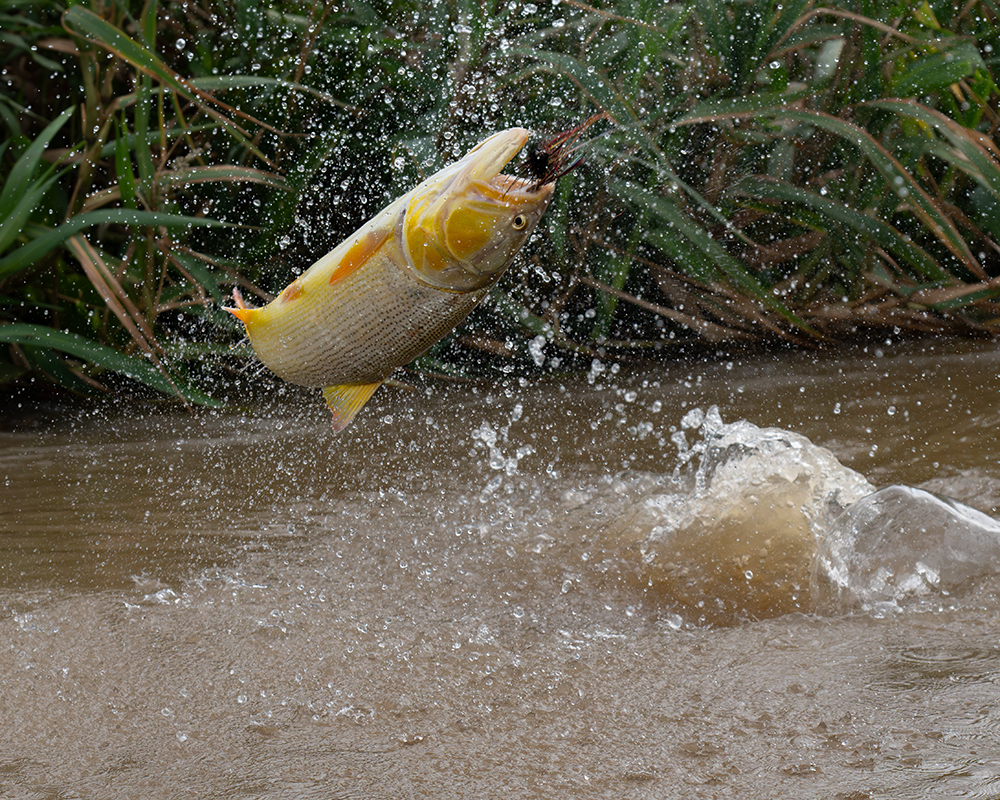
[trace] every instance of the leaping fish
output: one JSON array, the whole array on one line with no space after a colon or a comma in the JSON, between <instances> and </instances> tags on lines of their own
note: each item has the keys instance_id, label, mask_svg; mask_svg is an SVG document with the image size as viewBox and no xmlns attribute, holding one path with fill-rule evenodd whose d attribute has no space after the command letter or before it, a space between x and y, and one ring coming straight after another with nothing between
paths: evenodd
<instances>
[{"instance_id":1,"label":"leaping fish","mask_svg":"<svg viewBox=\"0 0 1000 800\"><path fill-rule=\"evenodd\" d=\"M243 322L255 353L272 372L291 383L321 388L337 431L344 429L395 368L405 365L453 330L475 308L529 238L551 200L555 178L519 177L501 172L528 141L529 131L516 127L495 134L391 204L286 287L273 301L261 308L250 308L235 291L236 308L226 308Z\"/></svg>"}]
</instances>

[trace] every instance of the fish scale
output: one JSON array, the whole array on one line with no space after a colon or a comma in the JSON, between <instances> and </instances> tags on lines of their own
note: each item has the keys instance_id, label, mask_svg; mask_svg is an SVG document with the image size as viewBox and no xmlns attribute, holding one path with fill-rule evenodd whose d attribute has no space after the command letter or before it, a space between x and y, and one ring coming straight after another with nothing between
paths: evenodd
<instances>
[{"instance_id":1,"label":"fish scale","mask_svg":"<svg viewBox=\"0 0 1000 800\"><path fill-rule=\"evenodd\" d=\"M485 291L457 294L421 285L411 273L402 270L388 257L376 252L365 267L335 285L306 292L292 301L276 306L273 322L248 328L254 349L271 371L289 382L312 387L329 386L331 375L336 375L339 383L366 384L384 380L401 363L408 363L449 332L467 316L481 299Z\"/></svg>"}]
</instances>

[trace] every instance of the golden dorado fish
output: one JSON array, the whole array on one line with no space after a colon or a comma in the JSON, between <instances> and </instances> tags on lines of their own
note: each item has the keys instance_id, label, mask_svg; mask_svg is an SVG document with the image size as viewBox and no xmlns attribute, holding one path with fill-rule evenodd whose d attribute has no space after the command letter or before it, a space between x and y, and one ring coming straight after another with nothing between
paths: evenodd
<instances>
[{"instance_id":1,"label":"golden dorado fish","mask_svg":"<svg viewBox=\"0 0 1000 800\"><path fill-rule=\"evenodd\" d=\"M234 291L237 307L226 309L243 321L253 349L267 368L286 380L300 385L323 387L323 395L333 414L333 428L341 431L396 368L405 365L453 330L475 308L530 236L551 199L554 184L500 173L528 140L528 131L513 127L487 138L460 160L444 168L398 199L292 282L269 304L260 308L248 308Z\"/></svg>"}]
</instances>

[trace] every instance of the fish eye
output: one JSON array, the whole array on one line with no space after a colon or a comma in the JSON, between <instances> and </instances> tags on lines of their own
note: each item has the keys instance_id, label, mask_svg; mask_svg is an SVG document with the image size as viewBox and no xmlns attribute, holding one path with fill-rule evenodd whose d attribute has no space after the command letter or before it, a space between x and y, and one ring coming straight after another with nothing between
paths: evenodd
<instances>
[{"instance_id":1,"label":"fish eye","mask_svg":"<svg viewBox=\"0 0 1000 800\"><path fill-rule=\"evenodd\" d=\"M523 214L519 214L512 220L512 225L515 230L521 230L525 228L527 224L527 219Z\"/></svg>"}]
</instances>

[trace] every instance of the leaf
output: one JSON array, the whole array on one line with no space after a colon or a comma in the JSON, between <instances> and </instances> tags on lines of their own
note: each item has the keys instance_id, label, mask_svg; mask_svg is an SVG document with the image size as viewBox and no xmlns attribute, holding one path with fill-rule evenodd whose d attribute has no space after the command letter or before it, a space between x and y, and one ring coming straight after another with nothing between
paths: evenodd
<instances>
[{"instance_id":1,"label":"leaf","mask_svg":"<svg viewBox=\"0 0 1000 800\"><path fill-rule=\"evenodd\" d=\"M491 294L491 300L495 308L515 324L521 327L529 333L535 336L539 335L546 336L550 335L552 330L550 325L540 318L531 313L526 307L512 298L504 292L499 290L494 290Z\"/></svg>"},{"instance_id":2,"label":"leaf","mask_svg":"<svg viewBox=\"0 0 1000 800\"><path fill-rule=\"evenodd\" d=\"M170 259L196 283L209 293L216 303L220 305L224 302L224 297L219 287L220 282L228 280L228 276L220 275L212 271L205 263L194 257L175 250L169 254ZM222 314L222 318L233 319L229 314Z\"/></svg>"},{"instance_id":3,"label":"leaf","mask_svg":"<svg viewBox=\"0 0 1000 800\"><path fill-rule=\"evenodd\" d=\"M170 69L160 58L126 35L113 25L80 4L68 9L63 16L63 24L69 31L98 44L117 55L124 60L190 100L195 101L197 94L190 84Z\"/></svg>"},{"instance_id":4,"label":"leaf","mask_svg":"<svg viewBox=\"0 0 1000 800\"><path fill-rule=\"evenodd\" d=\"M69 239L69 248L77 259L94 288L104 300L109 309L113 312L138 345L155 361L154 349L162 350L146 319L134 304L108 266L104 256L84 237L78 234Z\"/></svg>"},{"instance_id":5,"label":"leaf","mask_svg":"<svg viewBox=\"0 0 1000 800\"><path fill-rule=\"evenodd\" d=\"M994 142L988 137L976 131L968 129L939 112L913 100L905 99L886 99L865 104L885 109L919 121L930 127L950 142L954 149L950 152L942 148L936 148L933 152L938 156L948 161L969 175L998 199L1000 199L1000 155Z\"/></svg>"},{"instance_id":6,"label":"leaf","mask_svg":"<svg viewBox=\"0 0 1000 800\"><path fill-rule=\"evenodd\" d=\"M126 35L120 30L88 9L78 5L70 8L63 14L63 24L69 31L98 44L178 94L195 103L226 129L241 143L265 163L271 163L253 142L248 132L213 107L217 106L240 116L264 128L274 131L272 127L242 112L238 112L192 84L173 71L156 55Z\"/></svg>"},{"instance_id":7,"label":"leaf","mask_svg":"<svg viewBox=\"0 0 1000 800\"><path fill-rule=\"evenodd\" d=\"M124 205L130 209L137 210L137 186L134 174L132 170L131 154L125 134L126 130L123 112L121 121L117 116L115 120L116 135L115 140L115 165L119 195Z\"/></svg>"},{"instance_id":8,"label":"leaf","mask_svg":"<svg viewBox=\"0 0 1000 800\"><path fill-rule=\"evenodd\" d=\"M147 75L142 75L137 82L134 118L135 141L130 143L133 147L139 174L139 187L143 197L150 197L152 188L152 181L156 168L150 146L150 119L152 111L152 78Z\"/></svg>"},{"instance_id":9,"label":"leaf","mask_svg":"<svg viewBox=\"0 0 1000 800\"><path fill-rule=\"evenodd\" d=\"M595 106L608 114L620 125L638 120L635 112L622 95L601 74L589 69L587 65L571 56L550 51L518 48L511 48L508 52L512 55L517 55L529 60L547 63L553 71L570 79L591 99Z\"/></svg>"},{"instance_id":10,"label":"leaf","mask_svg":"<svg viewBox=\"0 0 1000 800\"><path fill-rule=\"evenodd\" d=\"M14 208L26 193L40 163L43 155L52 139L73 113L74 109L70 108L64 111L44 129L19 158L8 174L0 196L0 217L7 217L12 213Z\"/></svg>"},{"instance_id":11,"label":"leaf","mask_svg":"<svg viewBox=\"0 0 1000 800\"><path fill-rule=\"evenodd\" d=\"M273 173L242 166L230 165L217 165L213 166L184 168L175 170L164 170L157 175L157 182L162 185L187 185L199 183L224 182L251 182L265 185L286 191L291 190L282 176Z\"/></svg>"},{"instance_id":12,"label":"leaf","mask_svg":"<svg viewBox=\"0 0 1000 800\"><path fill-rule=\"evenodd\" d=\"M698 20L706 31L712 50L726 62L732 61L731 51L735 38L732 33L729 10L723 0L705 0L698 5Z\"/></svg>"},{"instance_id":13,"label":"leaf","mask_svg":"<svg viewBox=\"0 0 1000 800\"><path fill-rule=\"evenodd\" d=\"M33 368L47 375L56 383L71 391L93 396L97 395L95 388L81 377L50 349L31 346L23 343L21 347L26 359Z\"/></svg>"},{"instance_id":14,"label":"leaf","mask_svg":"<svg viewBox=\"0 0 1000 800\"><path fill-rule=\"evenodd\" d=\"M179 394L190 403L221 408L223 404L198 390L165 376L148 362L121 353L111 348L77 335L45 326L22 323L0 325L0 342L31 346L63 352L102 368L124 375L166 394Z\"/></svg>"},{"instance_id":15,"label":"leaf","mask_svg":"<svg viewBox=\"0 0 1000 800\"><path fill-rule=\"evenodd\" d=\"M908 206L938 240L947 248L976 276L985 279L986 275L951 219L939 209L933 200L908 170L866 130L850 122L819 111L795 109L783 109L779 111L767 111L759 113L782 120L792 120L824 129L859 147L861 151L883 176L891 190L906 201ZM735 112L725 115L733 118L753 115Z\"/></svg>"},{"instance_id":16,"label":"leaf","mask_svg":"<svg viewBox=\"0 0 1000 800\"><path fill-rule=\"evenodd\" d=\"M890 92L899 97L922 95L941 90L973 74L980 69L985 70L985 64L975 45L970 42L960 42L959 44L946 50L920 56L917 60L906 63L906 67L890 82Z\"/></svg>"},{"instance_id":17,"label":"leaf","mask_svg":"<svg viewBox=\"0 0 1000 800\"><path fill-rule=\"evenodd\" d=\"M591 278L584 277L581 281L607 295L619 298L690 329L706 340L712 342L720 342L751 338L747 331L718 324L705 318L692 315L659 304L653 303Z\"/></svg>"},{"instance_id":18,"label":"leaf","mask_svg":"<svg viewBox=\"0 0 1000 800\"><path fill-rule=\"evenodd\" d=\"M61 225L34 239L0 260L0 280L32 265L72 236L88 227L105 224L123 224L153 226L162 226L168 228L185 228L193 226L229 226L229 224L210 219L148 211L125 209L107 209L77 215Z\"/></svg>"},{"instance_id":19,"label":"leaf","mask_svg":"<svg viewBox=\"0 0 1000 800\"><path fill-rule=\"evenodd\" d=\"M0 252L4 251L14 242L36 207L41 201L58 177L52 176L45 180L39 180L17 198L18 202L0 219Z\"/></svg>"},{"instance_id":20,"label":"leaf","mask_svg":"<svg viewBox=\"0 0 1000 800\"><path fill-rule=\"evenodd\" d=\"M701 279L707 282L712 278L723 277L731 286L754 298L803 331L814 333L806 323L793 314L766 288L760 284L744 265L731 255L697 222L685 214L672 202L635 183L614 181L610 187L623 199L640 205L664 223L664 228L649 233L645 237L653 243L659 242L674 248L679 261L689 266L688 257L705 272ZM683 250L677 247L683 243Z\"/></svg>"},{"instance_id":21,"label":"leaf","mask_svg":"<svg viewBox=\"0 0 1000 800\"><path fill-rule=\"evenodd\" d=\"M240 88L256 88L261 87L285 89L304 93L330 104L355 112L363 112L360 107L344 102L327 93L305 85L291 81L263 76L247 75L221 75L193 78L189 82L191 86L198 90L207 91L226 90Z\"/></svg>"},{"instance_id":22,"label":"leaf","mask_svg":"<svg viewBox=\"0 0 1000 800\"><path fill-rule=\"evenodd\" d=\"M786 202L792 202L813 210L823 219L839 223L869 239L888 252L894 253L909 264L921 277L938 282L950 282L951 276L927 252L895 228L880 220L853 209L838 199L828 198L803 188L769 179L749 177L741 180L731 191L761 198L771 198ZM829 233L836 233L833 225L827 225L822 229Z\"/></svg>"},{"instance_id":23,"label":"leaf","mask_svg":"<svg viewBox=\"0 0 1000 800\"><path fill-rule=\"evenodd\" d=\"M617 292L622 292L633 266L635 253L642 238L643 226L637 225L630 232L622 252L606 249L591 256L592 261L590 271L597 281L610 286ZM598 316L591 338L596 339L607 335L612 325L619 296L613 292L600 292Z\"/></svg>"},{"instance_id":24,"label":"leaf","mask_svg":"<svg viewBox=\"0 0 1000 800\"><path fill-rule=\"evenodd\" d=\"M748 96L728 98L720 98L702 101L671 123L676 126L707 122L714 122L735 116L751 116L767 111L773 111L787 107L804 98L815 94L817 88L812 87L790 92L757 92Z\"/></svg>"},{"instance_id":25,"label":"leaf","mask_svg":"<svg viewBox=\"0 0 1000 800\"><path fill-rule=\"evenodd\" d=\"M906 201L911 210L938 239L976 276L985 279L986 275L949 216L942 212L915 178L874 137L861 127L821 112L801 111L786 111L783 115L803 122L815 124L856 144L884 177L889 187Z\"/></svg>"}]
</instances>

